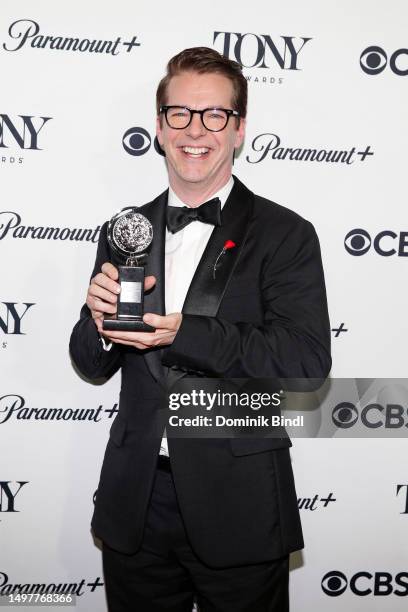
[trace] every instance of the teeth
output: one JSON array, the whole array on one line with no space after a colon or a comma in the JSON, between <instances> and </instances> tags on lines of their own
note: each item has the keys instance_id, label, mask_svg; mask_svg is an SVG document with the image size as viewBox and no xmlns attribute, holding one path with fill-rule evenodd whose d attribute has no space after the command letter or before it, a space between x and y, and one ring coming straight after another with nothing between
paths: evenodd
<instances>
[{"instance_id":1,"label":"teeth","mask_svg":"<svg viewBox=\"0 0 408 612\"><path fill-rule=\"evenodd\" d=\"M199 147L201 148L195 147L184 146L183 149L184 152L187 153L195 155L198 155L207 153L209 149L204 147Z\"/></svg>"}]
</instances>

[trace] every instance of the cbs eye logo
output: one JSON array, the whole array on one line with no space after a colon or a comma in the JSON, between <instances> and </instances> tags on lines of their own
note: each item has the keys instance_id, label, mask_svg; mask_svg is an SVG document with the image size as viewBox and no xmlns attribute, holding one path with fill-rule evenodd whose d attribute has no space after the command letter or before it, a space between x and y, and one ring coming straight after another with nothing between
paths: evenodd
<instances>
[{"instance_id":1,"label":"cbs eye logo","mask_svg":"<svg viewBox=\"0 0 408 612\"><path fill-rule=\"evenodd\" d=\"M341 571L329 571L323 578L321 582L321 587L324 593L330 597L334 597L342 595L348 587L353 595L364 597L371 595L381 597L395 595L399 597L407 596L408 592L408 572L400 572L394 575L385 571L381 571L372 573L368 571L360 571L351 576L349 581Z\"/></svg>"},{"instance_id":2,"label":"cbs eye logo","mask_svg":"<svg viewBox=\"0 0 408 612\"><path fill-rule=\"evenodd\" d=\"M408 232L404 231L397 233L391 230L384 230L375 235L373 240L368 232L362 228L354 229L347 233L344 240L344 245L346 250L350 255L357 256L361 256L367 253L373 245L374 251L379 255L385 257L396 255L400 257L408 257Z\"/></svg>"},{"instance_id":3,"label":"cbs eye logo","mask_svg":"<svg viewBox=\"0 0 408 612\"><path fill-rule=\"evenodd\" d=\"M361 229L354 229L349 232L346 236L344 241L344 245L348 253L356 256L360 256L368 252L371 245L371 238L369 234L365 230Z\"/></svg>"},{"instance_id":4,"label":"cbs eye logo","mask_svg":"<svg viewBox=\"0 0 408 612\"><path fill-rule=\"evenodd\" d=\"M394 52L390 57L389 62L386 52L381 47L375 46L370 46L363 51L360 57L360 66L365 73L371 75L376 75L382 72L386 67L388 62L393 73L399 76L403 76L408 75L408 57L402 58L402 61L400 56L408 56L408 49L401 48ZM405 60L405 68L404 65L404 58Z\"/></svg>"},{"instance_id":5,"label":"cbs eye logo","mask_svg":"<svg viewBox=\"0 0 408 612\"><path fill-rule=\"evenodd\" d=\"M347 429L353 427L360 418L362 426L371 430L381 428L387 430L408 428L408 409L405 404L390 403L384 404L372 403L368 404L361 408L361 415L355 405L350 402L341 402L334 407L332 411L332 420L335 426L341 429Z\"/></svg>"},{"instance_id":6,"label":"cbs eye logo","mask_svg":"<svg viewBox=\"0 0 408 612\"><path fill-rule=\"evenodd\" d=\"M323 591L326 595L334 597L334 596L338 596L344 593L348 585L347 577L341 572L337 571L331 571L324 576L322 580L321 585Z\"/></svg>"},{"instance_id":7,"label":"cbs eye logo","mask_svg":"<svg viewBox=\"0 0 408 612\"><path fill-rule=\"evenodd\" d=\"M354 404L347 402L343 402L336 405L332 412L332 420L336 426L343 429L352 427L358 421L359 414Z\"/></svg>"},{"instance_id":8,"label":"cbs eye logo","mask_svg":"<svg viewBox=\"0 0 408 612\"><path fill-rule=\"evenodd\" d=\"M127 130L123 136L122 143L124 148L127 153L133 156L140 156L145 154L150 149L151 143L151 139L150 135L144 128L138 127L134 127Z\"/></svg>"}]
</instances>

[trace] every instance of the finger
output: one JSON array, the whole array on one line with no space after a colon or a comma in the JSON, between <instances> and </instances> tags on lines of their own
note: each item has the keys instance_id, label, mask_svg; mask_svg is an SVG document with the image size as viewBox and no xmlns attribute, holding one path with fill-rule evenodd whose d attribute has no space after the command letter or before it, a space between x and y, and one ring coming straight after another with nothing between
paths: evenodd
<instances>
[{"instance_id":1,"label":"finger","mask_svg":"<svg viewBox=\"0 0 408 612\"><path fill-rule=\"evenodd\" d=\"M115 344L119 344L129 346L131 346L140 350L145 350L151 348L151 347L143 345L143 344L136 342L124 341L126 340L111 339L111 341Z\"/></svg>"},{"instance_id":2,"label":"finger","mask_svg":"<svg viewBox=\"0 0 408 612\"><path fill-rule=\"evenodd\" d=\"M96 275L91 281L90 287L92 290L95 285L101 287L114 294L120 294L120 285L105 274L101 272Z\"/></svg>"},{"instance_id":3,"label":"finger","mask_svg":"<svg viewBox=\"0 0 408 612\"><path fill-rule=\"evenodd\" d=\"M111 314L115 314L117 310L116 304L112 304L99 299L92 296L88 295L86 302L91 311L91 312L100 313L99 316L103 315L104 313Z\"/></svg>"},{"instance_id":4,"label":"finger","mask_svg":"<svg viewBox=\"0 0 408 612\"><path fill-rule=\"evenodd\" d=\"M152 336L155 334L141 332L109 331L109 337L113 340L124 341L132 343L139 343L146 347L150 347L153 346L152 341Z\"/></svg>"},{"instance_id":5,"label":"finger","mask_svg":"<svg viewBox=\"0 0 408 612\"><path fill-rule=\"evenodd\" d=\"M104 334L103 325L102 312L101 315L97 317L94 318L94 321L98 331L100 334Z\"/></svg>"},{"instance_id":6,"label":"finger","mask_svg":"<svg viewBox=\"0 0 408 612\"><path fill-rule=\"evenodd\" d=\"M95 311L91 310L91 313L92 317L95 321L95 324L98 320L101 321L102 321L103 316L103 312L97 311Z\"/></svg>"},{"instance_id":7,"label":"finger","mask_svg":"<svg viewBox=\"0 0 408 612\"><path fill-rule=\"evenodd\" d=\"M111 336L112 332L103 329L103 318L101 317L94 320L99 334L103 336L107 342L120 343L124 343L124 341L121 341L116 339ZM133 344L131 343L126 343L129 344Z\"/></svg>"},{"instance_id":8,"label":"finger","mask_svg":"<svg viewBox=\"0 0 408 612\"><path fill-rule=\"evenodd\" d=\"M105 262L102 266L101 268L102 272L108 276L110 278L115 281L118 280L119 274L117 268L112 264L109 262Z\"/></svg>"},{"instance_id":9,"label":"finger","mask_svg":"<svg viewBox=\"0 0 408 612\"><path fill-rule=\"evenodd\" d=\"M143 321L148 324L158 329L165 330L175 330L177 327L177 323L178 317L177 313L164 316L162 316L152 313L146 313L143 317Z\"/></svg>"},{"instance_id":10,"label":"finger","mask_svg":"<svg viewBox=\"0 0 408 612\"><path fill-rule=\"evenodd\" d=\"M145 313L143 317L143 321L148 324L157 329L163 329L167 328L166 325L166 316L162 316L152 313Z\"/></svg>"},{"instance_id":11,"label":"finger","mask_svg":"<svg viewBox=\"0 0 408 612\"><path fill-rule=\"evenodd\" d=\"M95 283L91 283L88 290L89 295L100 300L114 304L118 303L117 302L117 295L111 291L108 290Z\"/></svg>"},{"instance_id":12,"label":"finger","mask_svg":"<svg viewBox=\"0 0 408 612\"><path fill-rule=\"evenodd\" d=\"M156 283L156 278L153 276L147 276L145 279L144 287L145 291L147 291L151 289Z\"/></svg>"},{"instance_id":13,"label":"finger","mask_svg":"<svg viewBox=\"0 0 408 612\"><path fill-rule=\"evenodd\" d=\"M135 346L136 348L143 349L151 348L151 346L145 342L141 341L137 336L147 336L148 334L139 333L135 332L116 332L111 330L107 331L103 330L103 333L106 338L113 343L124 344L131 346Z\"/></svg>"}]
</instances>

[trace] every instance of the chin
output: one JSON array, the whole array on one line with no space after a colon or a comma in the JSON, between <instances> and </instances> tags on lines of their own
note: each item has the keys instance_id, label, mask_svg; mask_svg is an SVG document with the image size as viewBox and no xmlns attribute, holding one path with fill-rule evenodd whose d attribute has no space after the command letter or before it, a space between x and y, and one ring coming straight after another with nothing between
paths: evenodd
<instances>
[{"instance_id":1,"label":"chin","mask_svg":"<svg viewBox=\"0 0 408 612\"><path fill-rule=\"evenodd\" d=\"M195 183L201 182L206 180L208 178L208 174L201 173L197 172L180 172L179 175L180 179L186 182Z\"/></svg>"}]
</instances>

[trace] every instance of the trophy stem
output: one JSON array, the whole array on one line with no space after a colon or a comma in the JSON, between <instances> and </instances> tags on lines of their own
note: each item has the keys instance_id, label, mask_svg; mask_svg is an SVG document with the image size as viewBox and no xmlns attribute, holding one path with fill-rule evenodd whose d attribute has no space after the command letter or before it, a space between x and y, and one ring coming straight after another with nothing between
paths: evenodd
<instances>
[{"instance_id":1,"label":"trophy stem","mask_svg":"<svg viewBox=\"0 0 408 612\"><path fill-rule=\"evenodd\" d=\"M133 255L128 257L126 261L126 266L132 267L139 266L143 266L146 264L147 260L147 254L143 253L143 254L136 256Z\"/></svg>"}]
</instances>

